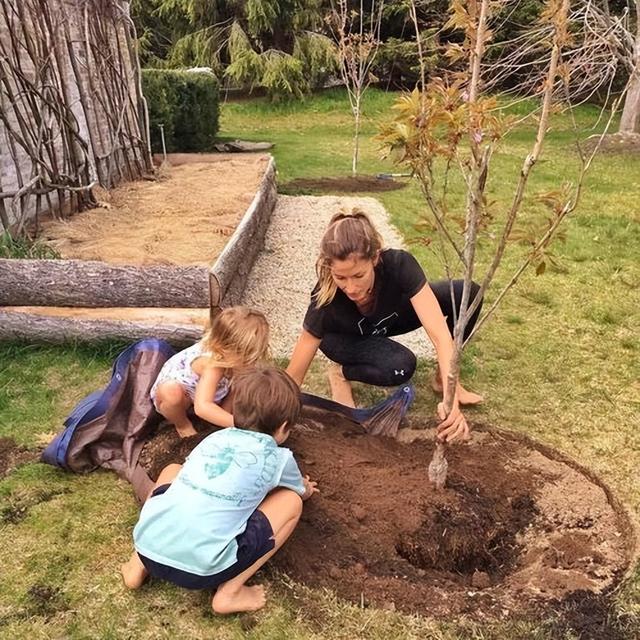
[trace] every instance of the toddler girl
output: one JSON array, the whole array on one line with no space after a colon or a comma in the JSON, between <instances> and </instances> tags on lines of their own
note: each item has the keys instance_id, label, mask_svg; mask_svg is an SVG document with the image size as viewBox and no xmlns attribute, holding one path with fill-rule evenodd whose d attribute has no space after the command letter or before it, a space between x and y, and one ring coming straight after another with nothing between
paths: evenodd
<instances>
[{"instance_id":1,"label":"toddler girl","mask_svg":"<svg viewBox=\"0 0 640 640\"><path fill-rule=\"evenodd\" d=\"M209 328L199 342L173 356L164 365L150 392L156 410L174 425L181 438L197 434L186 411L193 405L196 415L213 424L224 427L235 426L231 408L230 382L235 369L253 365L266 357L268 350L269 329L265 316L259 311L245 307L238 306L224 309L212 321Z\"/></svg>"}]
</instances>

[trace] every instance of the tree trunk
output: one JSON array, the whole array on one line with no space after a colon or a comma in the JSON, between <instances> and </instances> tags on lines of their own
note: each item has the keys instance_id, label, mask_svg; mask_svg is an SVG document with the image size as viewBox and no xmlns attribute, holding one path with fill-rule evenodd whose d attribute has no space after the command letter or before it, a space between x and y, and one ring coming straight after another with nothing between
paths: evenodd
<instances>
[{"instance_id":1,"label":"tree trunk","mask_svg":"<svg viewBox=\"0 0 640 640\"><path fill-rule=\"evenodd\" d=\"M636 0L636 32L633 56L633 66L634 70L631 76L628 89L625 100L619 128L619 133L640 133L640 0Z\"/></svg>"},{"instance_id":2,"label":"tree trunk","mask_svg":"<svg viewBox=\"0 0 640 640\"><path fill-rule=\"evenodd\" d=\"M633 133L640 134L640 50L639 55L638 63L636 67L636 71L630 82L630 85L626 95L622 114L619 127L619 133Z\"/></svg>"},{"instance_id":3,"label":"tree trunk","mask_svg":"<svg viewBox=\"0 0 640 640\"><path fill-rule=\"evenodd\" d=\"M208 267L188 266L123 266L94 261L62 260L22 260L2 259L0 263L0 306L30 306L111 307L209 307Z\"/></svg>"},{"instance_id":4,"label":"tree trunk","mask_svg":"<svg viewBox=\"0 0 640 640\"><path fill-rule=\"evenodd\" d=\"M359 142L360 120L361 116L360 101L360 96L358 94L354 108L354 117L355 121L354 125L353 151L352 164L352 177L357 177L357 168L359 156Z\"/></svg>"}]
</instances>

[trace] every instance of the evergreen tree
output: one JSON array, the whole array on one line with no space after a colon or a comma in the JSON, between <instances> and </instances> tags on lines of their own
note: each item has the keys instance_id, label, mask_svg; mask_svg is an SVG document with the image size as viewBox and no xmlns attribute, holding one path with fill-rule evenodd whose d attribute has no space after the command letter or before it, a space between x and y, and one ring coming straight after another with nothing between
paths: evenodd
<instances>
[{"instance_id":1,"label":"evergreen tree","mask_svg":"<svg viewBox=\"0 0 640 640\"><path fill-rule=\"evenodd\" d=\"M210 66L219 77L225 76L235 83L251 89L259 87L275 98L298 96L323 83L337 68L336 51L332 41L320 32L323 24L323 9L321 0L152 0L133 0L133 13L141 40L143 59L154 66Z\"/></svg>"}]
</instances>

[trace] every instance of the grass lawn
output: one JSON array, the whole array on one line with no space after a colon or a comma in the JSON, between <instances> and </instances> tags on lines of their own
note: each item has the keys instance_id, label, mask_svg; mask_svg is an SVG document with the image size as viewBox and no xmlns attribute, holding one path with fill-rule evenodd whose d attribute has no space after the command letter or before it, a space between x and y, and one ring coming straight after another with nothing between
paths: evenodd
<instances>
[{"instance_id":1,"label":"grass lawn","mask_svg":"<svg viewBox=\"0 0 640 640\"><path fill-rule=\"evenodd\" d=\"M466 386L485 395L485 404L467 413L473 419L524 432L565 452L599 473L639 520L640 507L640 157L604 155L597 159L587 181L580 207L565 226L566 240L555 247L562 266L539 277L527 273L465 355L463 376ZM312 592L267 571L270 600L266 609L255 616L236 616L222 620L210 615L206 595L154 583L133 594L123 591L117 566L128 557L137 510L129 487L109 472L76 477L36 463L27 463L0 481L0 637L15 638L201 638L323 638L544 639L576 637L566 630L559 634L552 618L531 622L511 618L500 623L477 625L463 619L444 623L340 603L329 593ZM0 434L34 450L48 432L59 430L63 417L85 393L105 384L116 347L42 347L27 345L0 345ZM273 105L257 100L225 104L222 109L221 132L224 137L273 141L282 192L287 193L286 183L294 179L347 175L351 165L351 122L345 94L336 89L299 104ZM551 190L575 175L576 159L568 117L556 115L541 163L534 170L531 193ZM495 161L488 189L498 218L533 137L532 127L522 127L507 139ZM380 122L389 117L393 95L371 90L365 104L366 120L362 138L361 173L370 174L397 171L390 162L381 160L373 137ZM640 638L640 572L637 568L617 596L609 618L618 624L619 638ZM410 239L425 208L415 184L404 189L377 194L404 235ZM420 391L413 412L432 415L436 401L427 384L429 365L422 363L416 380ZM413 250L433 280L443 275L439 261L425 248L415 245ZM524 249L515 246L498 277L497 286L506 280ZM584 106L576 115L586 137L598 111ZM532 196L525 201L525 211L535 219L541 208ZM324 389L318 370L312 370L311 383L318 390Z\"/></svg>"}]
</instances>

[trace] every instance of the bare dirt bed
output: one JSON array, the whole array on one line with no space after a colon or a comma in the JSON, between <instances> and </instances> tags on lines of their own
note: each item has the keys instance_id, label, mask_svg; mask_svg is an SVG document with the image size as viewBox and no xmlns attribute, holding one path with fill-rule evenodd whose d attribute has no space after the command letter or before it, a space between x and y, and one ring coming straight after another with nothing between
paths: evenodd
<instances>
[{"instance_id":1,"label":"bare dirt bed","mask_svg":"<svg viewBox=\"0 0 640 640\"><path fill-rule=\"evenodd\" d=\"M406 178L402 180L397 180L390 178L379 178L375 176L357 176L355 177L304 178L299 178L288 182L282 185L282 190L289 193L306 192L316 192L329 193L333 192L342 193L375 192L381 192L397 190L406 187L408 183Z\"/></svg>"},{"instance_id":2,"label":"bare dirt bed","mask_svg":"<svg viewBox=\"0 0 640 640\"><path fill-rule=\"evenodd\" d=\"M6 437L0 437L0 479L8 474L17 466L24 463L36 460L39 454L38 452L31 451L16 444L13 439Z\"/></svg>"},{"instance_id":3,"label":"bare dirt bed","mask_svg":"<svg viewBox=\"0 0 640 640\"><path fill-rule=\"evenodd\" d=\"M586 472L552 452L507 433L476 425L471 444L451 448L448 454L450 472L447 489L437 493L428 482L426 470L433 449L432 430L401 429L401 441L369 436L357 425L331 413L307 412L302 424L296 427L287 444L294 452L303 472L318 480L321 493L306 503L302 519L291 540L275 558L273 565L307 586L326 588L353 602L446 618L463 614L476 618L502 618L513 612L530 613L577 596L599 597L617 583L628 566L634 541L628 519L604 488ZM165 428L145 445L140 461L153 478L169 462L181 462L195 444L212 431L205 429L195 437L179 441L172 428Z\"/></svg>"},{"instance_id":4,"label":"bare dirt bed","mask_svg":"<svg viewBox=\"0 0 640 640\"><path fill-rule=\"evenodd\" d=\"M195 155L176 157L173 166L161 168L158 180L126 183L108 193L103 191L96 193L103 206L76 215L66 222L46 221L42 227L41 236L66 259L96 260L117 264L139 265L166 264L195 265L211 265L223 249L255 195L268 163L268 156L263 154L226 155Z\"/></svg>"}]
</instances>

